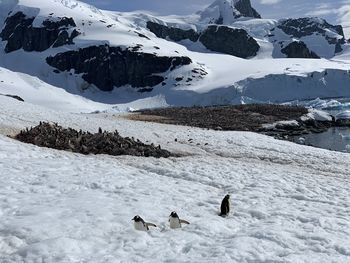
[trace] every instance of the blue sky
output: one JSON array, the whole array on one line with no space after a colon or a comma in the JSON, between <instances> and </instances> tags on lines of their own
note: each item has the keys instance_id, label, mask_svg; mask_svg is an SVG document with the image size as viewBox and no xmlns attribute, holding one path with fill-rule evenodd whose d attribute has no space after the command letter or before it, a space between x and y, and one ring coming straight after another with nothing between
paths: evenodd
<instances>
[{"instance_id":1,"label":"blue sky","mask_svg":"<svg viewBox=\"0 0 350 263\"><path fill-rule=\"evenodd\" d=\"M261 13L263 17L268 18L300 17L310 15L316 15L325 18L332 23L342 23L347 26L347 22L350 21L350 0L251 0L253 6ZM102 9L121 11L148 10L164 15L169 14L190 14L202 9L213 2L215 0L83 0L83 1Z\"/></svg>"}]
</instances>

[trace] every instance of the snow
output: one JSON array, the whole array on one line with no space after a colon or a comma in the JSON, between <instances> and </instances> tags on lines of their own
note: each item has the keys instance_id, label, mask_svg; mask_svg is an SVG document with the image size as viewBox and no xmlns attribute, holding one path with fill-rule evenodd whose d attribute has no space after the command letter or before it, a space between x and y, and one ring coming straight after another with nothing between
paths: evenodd
<instances>
[{"instance_id":1,"label":"snow","mask_svg":"<svg viewBox=\"0 0 350 263\"><path fill-rule=\"evenodd\" d=\"M236 20L235 15L239 13L234 6L234 2L230 0L216 0L204 10L199 13L200 15L200 21L204 24L211 24L216 23L217 19L222 19L222 23L225 24L230 24L234 22Z\"/></svg>"},{"instance_id":2,"label":"snow","mask_svg":"<svg viewBox=\"0 0 350 263\"><path fill-rule=\"evenodd\" d=\"M350 111L344 111L339 113L335 116L337 120L349 120L350 118Z\"/></svg>"},{"instance_id":3,"label":"snow","mask_svg":"<svg viewBox=\"0 0 350 263\"><path fill-rule=\"evenodd\" d=\"M270 124L262 124L263 128L268 129L275 129L276 127L276 126L280 128L283 127L296 127L300 126L300 125L297 120L290 120L288 121L280 121Z\"/></svg>"},{"instance_id":4,"label":"snow","mask_svg":"<svg viewBox=\"0 0 350 263\"><path fill-rule=\"evenodd\" d=\"M256 19L233 21L233 26L247 28L263 47L255 59L246 60L226 55L206 53L197 46L190 50L183 45L156 38L144 27L148 18L185 28L191 19L192 27L200 16L154 18L153 14L121 13L102 11L80 2L71 0L18 0L1 0L0 23L4 20L8 11L16 8L30 15L37 15L34 25L39 26L52 11L56 17L73 17L82 33L70 49L108 42L112 45L130 46L143 42L143 52L156 52L160 55L188 55L195 64L166 73L170 84L164 87L157 87L150 93L140 94L129 87L123 87L108 93L102 93L68 72L56 75L44 62L46 57L68 49L63 47L39 53L17 51L7 55L0 51L0 93L22 96L24 103L0 95L0 181L0 262L225 262L348 262L350 257L349 243L350 239L349 155L298 145L249 132L225 132L178 126L130 121L123 112L142 108L274 101L279 102L330 97L350 96L348 89L350 64L348 48L333 60L274 59L273 46L266 37L277 21ZM130 157L88 156L25 145L7 137L26 127L37 125L40 121L53 121L61 125L96 132L99 127L112 131L116 129L124 136L131 136L181 154L180 158L159 159ZM173 86L177 76L189 77L194 66L209 73L203 80L196 80L190 85ZM158 227L146 233L135 231L131 219L138 214L147 221L156 223ZM167 220L171 211L175 211L192 224L175 231L170 229ZM227 219L217 216L221 200L227 193L231 193L233 213ZM318 111L311 111L307 117L330 120L330 116ZM144 34L151 40L140 39L134 31ZM296 125L295 121L282 124ZM312 37L312 44L319 40ZM115 25L107 29L106 24ZM5 43L0 43L1 51Z\"/></svg>"},{"instance_id":5,"label":"snow","mask_svg":"<svg viewBox=\"0 0 350 263\"><path fill-rule=\"evenodd\" d=\"M246 29L257 41L261 47L257 56L248 60L221 54L211 53L200 44L187 41L176 43L158 38L145 27L148 20L171 26L199 31L203 28L204 22L200 20L200 14L185 16L169 16L157 17L153 14L136 12L126 13L104 11L76 0L18 0L8 0L0 2L3 9L24 12L28 15L36 15L35 26L41 26L44 19L51 15L51 19L62 17L73 17L81 34L74 40L75 45L49 49L43 52L26 52L20 50L6 54L0 51L0 78L6 80L6 84L0 82L0 93L8 93L21 96L28 102L57 110L62 109L70 112L125 111L129 108L137 109L170 106L210 105L215 104L232 104L252 101L281 103L294 100L306 100L319 98L340 97L350 96L348 88L350 65L348 57L348 46L344 45L344 52L332 59L285 59L277 47L270 41L291 39L277 28L273 39L268 36L279 21L268 19L236 19L229 21L231 26ZM167 79L167 86L158 85L151 93L140 93L128 86L117 88L112 92L101 92L96 87L85 82L78 73L74 75L74 71L57 74L53 72L54 69L46 64L45 59L57 53L105 43L115 46L127 47L142 44L141 52L152 53L162 56L188 56L193 60L193 64L163 74ZM314 35L301 39L317 49L322 41L323 48L317 51L329 58L334 45L328 45L322 37ZM203 79L191 76L193 68L199 68L208 73ZM8 80L17 77L22 85L9 85ZM185 80L179 83L174 80L180 76ZM149 40L138 36L137 32L147 36ZM190 85L186 82L186 78L194 78ZM1 51L7 42L0 42ZM220 0L219 3L229 2ZM46 90L51 95L45 94Z\"/></svg>"},{"instance_id":6,"label":"snow","mask_svg":"<svg viewBox=\"0 0 350 263\"><path fill-rule=\"evenodd\" d=\"M304 121L308 119L312 119L318 121L332 121L332 116L328 113L324 111L314 109L310 109L308 114L307 115L302 117L301 119Z\"/></svg>"},{"instance_id":7,"label":"snow","mask_svg":"<svg viewBox=\"0 0 350 263\"><path fill-rule=\"evenodd\" d=\"M18 95L19 96L26 101L52 109L73 112L90 112L98 109L102 110L108 107L106 104L98 103L83 98L82 96L74 95L61 88L49 85L36 77L33 77L29 75L17 72L10 71L4 68L0 67L0 94Z\"/></svg>"},{"instance_id":8,"label":"snow","mask_svg":"<svg viewBox=\"0 0 350 263\"><path fill-rule=\"evenodd\" d=\"M6 135L45 120L57 122L62 125L84 130L97 131L98 127L110 130L118 129L123 136L134 136L142 140L160 144L169 150L182 153L184 157L165 159L82 155L27 145L0 135L0 178L4 183L0 185L0 262L214 262L225 261L238 262L348 262L350 254L348 247L350 232L349 167L350 155L302 146L247 132L220 132L187 127L128 121L123 115L107 114L79 114L63 113L0 96L0 133ZM146 233L134 230L131 219L137 214L150 222L156 223L158 227ZM170 230L167 220L171 211L175 211L192 224L178 230ZM227 193L231 194L233 213L227 219L217 216L221 200Z\"/></svg>"}]
</instances>

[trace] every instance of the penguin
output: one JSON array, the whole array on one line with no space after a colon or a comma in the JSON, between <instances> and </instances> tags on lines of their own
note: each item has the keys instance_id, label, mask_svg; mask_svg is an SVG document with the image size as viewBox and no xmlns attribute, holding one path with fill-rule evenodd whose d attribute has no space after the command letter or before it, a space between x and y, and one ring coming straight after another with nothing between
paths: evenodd
<instances>
[{"instance_id":1,"label":"penguin","mask_svg":"<svg viewBox=\"0 0 350 263\"><path fill-rule=\"evenodd\" d=\"M143 231L147 231L149 230L149 226L156 227L158 227L155 224L146 222L139 216L137 215L132 219L134 222L134 226L136 230Z\"/></svg>"},{"instance_id":2,"label":"penguin","mask_svg":"<svg viewBox=\"0 0 350 263\"><path fill-rule=\"evenodd\" d=\"M221 211L219 215L225 217L229 214L230 210L230 196L231 195L227 194L222 201L221 206Z\"/></svg>"},{"instance_id":3,"label":"penguin","mask_svg":"<svg viewBox=\"0 0 350 263\"><path fill-rule=\"evenodd\" d=\"M183 226L180 224L191 224L188 221L180 219L176 212L172 211L169 217L170 227L172 229L180 228Z\"/></svg>"}]
</instances>

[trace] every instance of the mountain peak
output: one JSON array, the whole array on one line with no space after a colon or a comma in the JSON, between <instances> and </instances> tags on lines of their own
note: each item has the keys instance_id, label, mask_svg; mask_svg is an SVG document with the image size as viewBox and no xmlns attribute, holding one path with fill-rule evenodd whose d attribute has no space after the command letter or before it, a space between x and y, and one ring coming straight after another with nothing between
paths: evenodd
<instances>
[{"instance_id":1,"label":"mountain peak","mask_svg":"<svg viewBox=\"0 0 350 263\"><path fill-rule=\"evenodd\" d=\"M250 0L217 0L203 10L199 12L202 21L207 23L224 24L230 24L238 18L242 17L261 18L260 14L251 6Z\"/></svg>"}]
</instances>

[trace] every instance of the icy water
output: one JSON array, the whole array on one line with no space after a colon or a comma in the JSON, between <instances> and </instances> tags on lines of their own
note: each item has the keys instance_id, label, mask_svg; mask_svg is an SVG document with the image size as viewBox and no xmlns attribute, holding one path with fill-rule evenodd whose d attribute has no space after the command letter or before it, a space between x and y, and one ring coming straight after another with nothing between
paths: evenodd
<instances>
[{"instance_id":1,"label":"icy water","mask_svg":"<svg viewBox=\"0 0 350 263\"><path fill-rule=\"evenodd\" d=\"M317 134L311 134L302 136L304 143L303 144L321 148L337 151L346 152L350 153L350 129L345 127L334 128L334 127L323 133ZM301 143L299 141L299 137L295 138L297 143Z\"/></svg>"},{"instance_id":2,"label":"icy water","mask_svg":"<svg viewBox=\"0 0 350 263\"><path fill-rule=\"evenodd\" d=\"M323 133L318 134L314 134L304 135L301 137L296 137L295 142L316 147L337 151L346 152L350 153L350 128L346 127L332 127L327 131ZM307 107L314 108L326 111L335 116L339 113L345 111L350 110L350 98L341 98L339 99L318 99L310 101L300 102L296 103L299 105L302 105Z\"/></svg>"}]
</instances>

